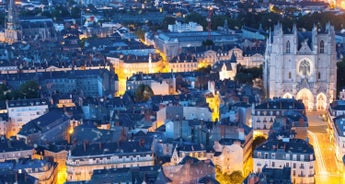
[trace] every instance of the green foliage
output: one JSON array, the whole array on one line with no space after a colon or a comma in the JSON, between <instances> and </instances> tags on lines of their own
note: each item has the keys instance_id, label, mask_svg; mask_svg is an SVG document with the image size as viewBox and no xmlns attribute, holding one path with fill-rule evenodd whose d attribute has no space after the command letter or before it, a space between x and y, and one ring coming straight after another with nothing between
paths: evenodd
<instances>
[{"instance_id":1,"label":"green foliage","mask_svg":"<svg viewBox=\"0 0 345 184\"><path fill-rule=\"evenodd\" d=\"M233 171L230 175L230 182L233 184L242 184L242 183L244 179L244 177L242 175L241 171Z\"/></svg>"},{"instance_id":2,"label":"green foliage","mask_svg":"<svg viewBox=\"0 0 345 184\"><path fill-rule=\"evenodd\" d=\"M80 18L81 16L81 8L77 6L73 7L72 6L71 13L71 18Z\"/></svg>"},{"instance_id":3,"label":"green foliage","mask_svg":"<svg viewBox=\"0 0 345 184\"><path fill-rule=\"evenodd\" d=\"M206 76L206 74L210 74L211 70L211 66L209 64L208 66L200 68L197 69L197 72L201 72L205 74Z\"/></svg>"},{"instance_id":4,"label":"green foliage","mask_svg":"<svg viewBox=\"0 0 345 184\"><path fill-rule=\"evenodd\" d=\"M207 26L207 24L206 17L203 16L197 13L193 12L189 14L185 17L185 22L195 22L203 26L205 30Z\"/></svg>"},{"instance_id":5,"label":"green foliage","mask_svg":"<svg viewBox=\"0 0 345 184\"><path fill-rule=\"evenodd\" d=\"M222 173L219 167L216 167L216 177L217 181L218 181L223 184L241 184L243 182L244 178L242 175L241 171L233 171L230 175L226 173Z\"/></svg>"},{"instance_id":6,"label":"green foliage","mask_svg":"<svg viewBox=\"0 0 345 184\"><path fill-rule=\"evenodd\" d=\"M135 33L140 40L145 40L145 31L141 30L142 29L137 29L135 32Z\"/></svg>"},{"instance_id":7,"label":"green foliage","mask_svg":"<svg viewBox=\"0 0 345 184\"><path fill-rule=\"evenodd\" d=\"M254 150L257 146L266 141L266 138L263 136L257 136L253 141L252 146L252 150Z\"/></svg>"},{"instance_id":8,"label":"green foliage","mask_svg":"<svg viewBox=\"0 0 345 184\"><path fill-rule=\"evenodd\" d=\"M0 84L0 100L5 100L10 99L10 91L6 85L4 84Z\"/></svg>"},{"instance_id":9,"label":"green foliage","mask_svg":"<svg viewBox=\"0 0 345 184\"><path fill-rule=\"evenodd\" d=\"M65 6L59 5L57 6L56 6L54 10L53 10L51 14L54 20L61 21L63 21L63 19L70 16L68 9Z\"/></svg>"},{"instance_id":10,"label":"green foliage","mask_svg":"<svg viewBox=\"0 0 345 184\"><path fill-rule=\"evenodd\" d=\"M20 86L18 90L14 90L9 88L9 87L4 84L0 84L0 100L11 100L15 99L34 98L38 98L39 96L39 84L35 81L26 81Z\"/></svg>"},{"instance_id":11,"label":"green foliage","mask_svg":"<svg viewBox=\"0 0 345 184\"><path fill-rule=\"evenodd\" d=\"M39 96L38 92L39 88L39 84L35 81L28 81L24 83L20 86L20 87L18 91L21 96L25 98L38 98Z\"/></svg>"},{"instance_id":12,"label":"green foliage","mask_svg":"<svg viewBox=\"0 0 345 184\"><path fill-rule=\"evenodd\" d=\"M150 97L154 95L153 91L150 87L150 86L142 84L140 85L136 88L136 89L134 93L134 100L137 102L144 102L150 99Z\"/></svg>"},{"instance_id":13,"label":"green foliage","mask_svg":"<svg viewBox=\"0 0 345 184\"><path fill-rule=\"evenodd\" d=\"M263 69L262 66L258 67L250 68L246 68L240 65L238 65L237 72L236 77L235 75L235 80L240 82L241 83L248 84L252 84L253 79L258 78L262 78L263 73Z\"/></svg>"},{"instance_id":14,"label":"green foliage","mask_svg":"<svg viewBox=\"0 0 345 184\"><path fill-rule=\"evenodd\" d=\"M212 40L208 39L207 39L202 42L202 46L214 46L214 42Z\"/></svg>"},{"instance_id":15,"label":"green foliage","mask_svg":"<svg viewBox=\"0 0 345 184\"><path fill-rule=\"evenodd\" d=\"M161 26L161 29L166 30L168 30L168 25L171 24L175 24L176 19L173 17L168 16L164 18Z\"/></svg>"}]
</instances>

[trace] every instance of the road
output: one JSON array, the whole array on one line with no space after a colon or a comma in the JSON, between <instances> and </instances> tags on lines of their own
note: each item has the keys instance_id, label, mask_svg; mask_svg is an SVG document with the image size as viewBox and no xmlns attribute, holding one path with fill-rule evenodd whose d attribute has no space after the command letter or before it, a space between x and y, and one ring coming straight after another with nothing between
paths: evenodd
<instances>
[{"instance_id":1,"label":"road","mask_svg":"<svg viewBox=\"0 0 345 184\"><path fill-rule=\"evenodd\" d=\"M317 184L325 183L330 184L332 183L337 184L344 183L345 181L340 171L341 162L337 161L335 154L334 142L330 138L331 133L328 133L328 127L327 122L322 121L320 114L320 112L307 112L309 126L308 131L308 137L311 143L314 147L315 155L316 159L315 168L316 175L315 179Z\"/></svg>"}]
</instances>

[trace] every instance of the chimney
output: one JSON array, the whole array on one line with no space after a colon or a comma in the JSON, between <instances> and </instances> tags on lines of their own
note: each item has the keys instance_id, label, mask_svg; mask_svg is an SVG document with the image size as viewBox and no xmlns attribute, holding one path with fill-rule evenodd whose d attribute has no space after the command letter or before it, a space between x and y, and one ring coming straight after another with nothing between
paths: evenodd
<instances>
[{"instance_id":1,"label":"chimney","mask_svg":"<svg viewBox=\"0 0 345 184\"><path fill-rule=\"evenodd\" d=\"M99 150L102 150L102 143L100 142L98 143L99 147Z\"/></svg>"},{"instance_id":2,"label":"chimney","mask_svg":"<svg viewBox=\"0 0 345 184\"><path fill-rule=\"evenodd\" d=\"M304 120L305 119L301 118L299 120L299 127L300 127L304 126Z\"/></svg>"},{"instance_id":3,"label":"chimney","mask_svg":"<svg viewBox=\"0 0 345 184\"><path fill-rule=\"evenodd\" d=\"M221 138L224 138L225 136L225 131L226 133L225 129L225 125L220 125L221 131Z\"/></svg>"},{"instance_id":4,"label":"chimney","mask_svg":"<svg viewBox=\"0 0 345 184\"><path fill-rule=\"evenodd\" d=\"M83 148L84 152L86 152L87 146L87 145L86 141L83 141Z\"/></svg>"}]
</instances>

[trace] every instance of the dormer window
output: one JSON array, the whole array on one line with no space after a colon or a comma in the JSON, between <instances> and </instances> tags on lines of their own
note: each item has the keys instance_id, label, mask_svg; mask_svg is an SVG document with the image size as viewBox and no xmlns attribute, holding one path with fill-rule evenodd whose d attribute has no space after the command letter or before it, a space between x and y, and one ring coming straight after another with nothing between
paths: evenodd
<instances>
[{"instance_id":1,"label":"dormer window","mask_svg":"<svg viewBox=\"0 0 345 184\"><path fill-rule=\"evenodd\" d=\"M288 40L286 43L286 53L289 54L290 52L290 42Z\"/></svg>"},{"instance_id":2,"label":"dormer window","mask_svg":"<svg viewBox=\"0 0 345 184\"><path fill-rule=\"evenodd\" d=\"M320 48L320 53L324 53L324 41L322 39L320 42L320 46L319 44Z\"/></svg>"}]
</instances>

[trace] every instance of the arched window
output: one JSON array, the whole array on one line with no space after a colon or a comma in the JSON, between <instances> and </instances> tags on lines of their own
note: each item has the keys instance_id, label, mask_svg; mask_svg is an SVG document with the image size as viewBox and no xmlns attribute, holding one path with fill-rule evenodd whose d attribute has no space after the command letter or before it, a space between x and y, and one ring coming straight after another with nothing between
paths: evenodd
<instances>
[{"instance_id":1,"label":"arched window","mask_svg":"<svg viewBox=\"0 0 345 184\"><path fill-rule=\"evenodd\" d=\"M291 42L287 41L286 46L286 53L290 53L290 43Z\"/></svg>"},{"instance_id":2,"label":"arched window","mask_svg":"<svg viewBox=\"0 0 345 184\"><path fill-rule=\"evenodd\" d=\"M320 42L320 53L324 53L324 41L322 39Z\"/></svg>"},{"instance_id":3,"label":"arched window","mask_svg":"<svg viewBox=\"0 0 345 184\"><path fill-rule=\"evenodd\" d=\"M318 79L321 79L321 74L322 73L318 72Z\"/></svg>"}]
</instances>

